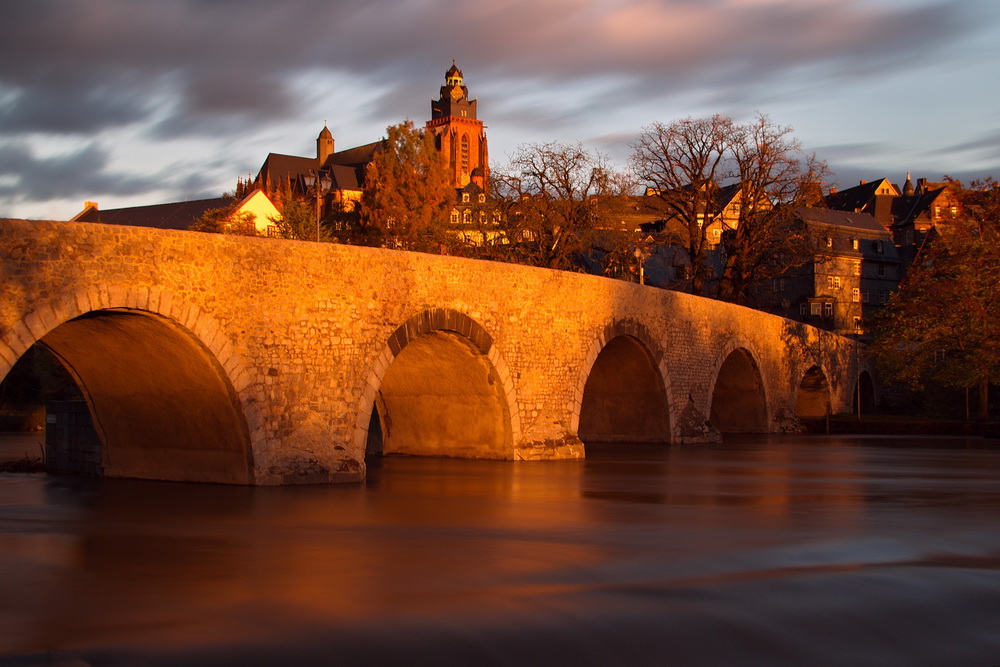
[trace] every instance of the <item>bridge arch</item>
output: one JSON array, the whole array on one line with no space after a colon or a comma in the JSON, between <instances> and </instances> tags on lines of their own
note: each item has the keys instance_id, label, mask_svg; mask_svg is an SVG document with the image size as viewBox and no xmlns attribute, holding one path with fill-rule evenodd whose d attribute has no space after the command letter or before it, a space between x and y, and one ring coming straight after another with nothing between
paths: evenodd
<instances>
[{"instance_id":1,"label":"bridge arch","mask_svg":"<svg viewBox=\"0 0 1000 667\"><path fill-rule=\"evenodd\" d=\"M854 383L851 411L857 414L871 414L876 411L878 404L878 399L872 370L866 362L859 370Z\"/></svg>"},{"instance_id":2,"label":"bridge arch","mask_svg":"<svg viewBox=\"0 0 1000 667\"><path fill-rule=\"evenodd\" d=\"M223 329L215 320L191 304L183 303L168 291L155 288L127 288L90 286L44 304L23 317L2 341L17 359L36 343L45 346L59 359L84 393L101 445L105 476L246 484L254 482L254 432L260 426L248 373L228 342Z\"/></svg>"},{"instance_id":3,"label":"bridge arch","mask_svg":"<svg viewBox=\"0 0 1000 667\"><path fill-rule=\"evenodd\" d=\"M715 363L709 399L709 420L720 433L765 433L769 431L770 418L769 405L766 386L757 355L749 341L741 337L733 337L722 347Z\"/></svg>"},{"instance_id":4,"label":"bridge arch","mask_svg":"<svg viewBox=\"0 0 1000 667\"><path fill-rule=\"evenodd\" d=\"M600 330L587 353L578 379L571 411L571 429L583 442L650 442L665 443L671 440L671 426L675 421L670 412L670 387L664 351L643 324L634 320L614 320Z\"/></svg>"},{"instance_id":5,"label":"bridge arch","mask_svg":"<svg viewBox=\"0 0 1000 667\"><path fill-rule=\"evenodd\" d=\"M507 459L514 458L514 445L520 437L520 423L514 386L508 366L485 328L466 314L446 308L434 308L414 315L392 333L370 372L363 389L355 427L354 450L361 455L369 445L369 430L377 426L383 439L381 453L432 456Z\"/></svg>"},{"instance_id":6,"label":"bridge arch","mask_svg":"<svg viewBox=\"0 0 1000 667\"><path fill-rule=\"evenodd\" d=\"M820 418L832 411L833 399L832 391L826 370L818 362L807 369L796 388L795 401L795 416L801 418Z\"/></svg>"}]
</instances>

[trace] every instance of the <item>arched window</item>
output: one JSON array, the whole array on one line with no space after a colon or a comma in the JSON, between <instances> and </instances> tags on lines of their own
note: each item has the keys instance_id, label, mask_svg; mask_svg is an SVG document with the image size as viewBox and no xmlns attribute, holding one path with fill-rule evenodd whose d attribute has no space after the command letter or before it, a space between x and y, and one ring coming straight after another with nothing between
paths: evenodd
<instances>
[{"instance_id":1,"label":"arched window","mask_svg":"<svg viewBox=\"0 0 1000 667\"><path fill-rule=\"evenodd\" d=\"M470 144L468 134L463 134L461 141L461 167L462 173L466 174L470 173L469 162L470 164Z\"/></svg>"}]
</instances>

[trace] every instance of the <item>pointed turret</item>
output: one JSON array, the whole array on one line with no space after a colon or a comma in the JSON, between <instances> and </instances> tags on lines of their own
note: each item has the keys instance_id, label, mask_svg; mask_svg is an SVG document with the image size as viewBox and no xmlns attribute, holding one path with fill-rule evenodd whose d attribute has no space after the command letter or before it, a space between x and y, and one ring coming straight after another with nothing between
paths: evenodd
<instances>
[{"instance_id":1,"label":"pointed turret","mask_svg":"<svg viewBox=\"0 0 1000 667\"><path fill-rule=\"evenodd\" d=\"M903 188L903 196L910 196L914 195L915 191L914 185L911 180L911 176L910 172L907 172L906 179Z\"/></svg>"},{"instance_id":2,"label":"pointed turret","mask_svg":"<svg viewBox=\"0 0 1000 667\"><path fill-rule=\"evenodd\" d=\"M324 122L324 127L317 138L317 160L320 167L324 166L327 160L334 152L334 140L331 132Z\"/></svg>"}]
</instances>

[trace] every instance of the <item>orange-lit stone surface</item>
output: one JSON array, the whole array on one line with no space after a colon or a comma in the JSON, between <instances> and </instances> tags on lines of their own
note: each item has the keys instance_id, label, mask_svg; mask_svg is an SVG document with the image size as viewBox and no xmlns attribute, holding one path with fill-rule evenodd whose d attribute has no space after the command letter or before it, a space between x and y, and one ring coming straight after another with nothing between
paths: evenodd
<instances>
[{"instance_id":1,"label":"orange-lit stone surface","mask_svg":"<svg viewBox=\"0 0 1000 667\"><path fill-rule=\"evenodd\" d=\"M849 410L859 367L852 341L747 308L599 277L514 265L370 248L78 223L0 220L0 379L36 341L47 345L68 365L84 391L104 443L105 471L123 476L271 484L360 480L365 474L364 454L373 410L381 424L387 453L409 451L402 434L441 427L443 435L418 454L527 460L583 457L579 435L582 407L602 411L582 420L592 439L696 443L717 439L720 431L780 431L795 427L796 406L807 406L810 413ZM663 412L637 426L620 411ZM592 369L607 347L609 357L588 387ZM641 374L634 383L615 372ZM628 433L616 433L614 424L627 424Z\"/></svg>"}]
</instances>

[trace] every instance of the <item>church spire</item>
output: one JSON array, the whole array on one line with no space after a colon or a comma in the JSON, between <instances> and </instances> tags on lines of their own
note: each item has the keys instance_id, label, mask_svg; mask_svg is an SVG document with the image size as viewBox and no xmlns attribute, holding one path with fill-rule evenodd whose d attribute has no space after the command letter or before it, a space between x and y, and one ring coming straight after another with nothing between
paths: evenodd
<instances>
[{"instance_id":1,"label":"church spire","mask_svg":"<svg viewBox=\"0 0 1000 667\"><path fill-rule=\"evenodd\" d=\"M324 127L317 138L317 159L319 167L323 167L330 155L334 154L334 140L331 132L327 126L326 121L324 121Z\"/></svg>"}]
</instances>

